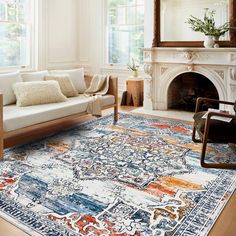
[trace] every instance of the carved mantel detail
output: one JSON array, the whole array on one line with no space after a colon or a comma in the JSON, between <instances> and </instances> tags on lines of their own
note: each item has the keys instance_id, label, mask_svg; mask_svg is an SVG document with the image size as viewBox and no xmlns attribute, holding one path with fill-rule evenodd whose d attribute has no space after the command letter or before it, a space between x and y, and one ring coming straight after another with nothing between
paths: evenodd
<instances>
[{"instance_id":1,"label":"carved mantel detail","mask_svg":"<svg viewBox=\"0 0 236 236\"><path fill-rule=\"evenodd\" d=\"M236 96L236 48L219 48L209 49L198 47L200 48L177 48L158 47L154 48L150 48L144 49L144 54L147 53L146 60L144 57L144 70L146 74L144 81L145 86L144 93L144 109L164 110L168 109L168 89L174 79L179 75L189 72L197 73L202 75L212 82L216 89L221 100L233 101Z\"/></svg>"},{"instance_id":2,"label":"carved mantel detail","mask_svg":"<svg viewBox=\"0 0 236 236\"><path fill-rule=\"evenodd\" d=\"M152 76L153 74L153 68L152 64L144 64L144 72L149 76L145 77L144 78L144 106L149 106L151 109L152 103L152 94L153 88L152 90L153 80Z\"/></svg>"},{"instance_id":3,"label":"carved mantel detail","mask_svg":"<svg viewBox=\"0 0 236 236\"><path fill-rule=\"evenodd\" d=\"M153 70L153 68L151 64L144 64L144 72L150 76L152 76Z\"/></svg>"},{"instance_id":4,"label":"carved mantel detail","mask_svg":"<svg viewBox=\"0 0 236 236\"><path fill-rule=\"evenodd\" d=\"M232 68L230 68L230 76L231 80L236 80L236 67Z\"/></svg>"},{"instance_id":5,"label":"carved mantel detail","mask_svg":"<svg viewBox=\"0 0 236 236\"><path fill-rule=\"evenodd\" d=\"M194 65L195 64L191 64L187 66L187 70L190 72L193 72L195 70Z\"/></svg>"},{"instance_id":6,"label":"carved mantel detail","mask_svg":"<svg viewBox=\"0 0 236 236\"><path fill-rule=\"evenodd\" d=\"M167 67L161 67L161 75L162 75L169 69Z\"/></svg>"},{"instance_id":7,"label":"carved mantel detail","mask_svg":"<svg viewBox=\"0 0 236 236\"><path fill-rule=\"evenodd\" d=\"M144 52L143 56L144 54L144 60L151 60L152 56L152 53L149 51L145 51L147 52Z\"/></svg>"},{"instance_id":8,"label":"carved mantel detail","mask_svg":"<svg viewBox=\"0 0 236 236\"><path fill-rule=\"evenodd\" d=\"M196 59L198 58L198 56L196 52L190 51L184 51L183 54L183 58L189 62L191 62Z\"/></svg>"},{"instance_id":9,"label":"carved mantel detail","mask_svg":"<svg viewBox=\"0 0 236 236\"><path fill-rule=\"evenodd\" d=\"M224 70L215 70L215 71L224 81L225 75L225 74Z\"/></svg>"},{"instance_id":10,"label":"carved mantel detail","mask_svg":"<svg viewBox=\"0 0 236 236\"><path fill-rule=\"evenodd\" d=\"M185 50L183 51L177 52L173 54L173 58L179 60L177 59L181 59L187 62L187 63L191 63L195 60L197 60L199 56L196 52L189 50Z\"/></svg>"}]
</instances>

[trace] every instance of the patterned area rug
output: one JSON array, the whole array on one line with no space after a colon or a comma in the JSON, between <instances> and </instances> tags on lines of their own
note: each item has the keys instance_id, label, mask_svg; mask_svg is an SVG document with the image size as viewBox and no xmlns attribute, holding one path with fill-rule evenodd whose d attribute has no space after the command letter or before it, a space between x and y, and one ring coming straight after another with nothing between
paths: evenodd
<instances>
[{"instance_id":1,"label":"patterned area rug","mask_svg":"<svg viewBox=\"0 0 236 236\"><path fill-rule=\"evenodd\" d=\"M144 236L153 235L207 235L219 214L235 190L236 172L227 170L202 169L199 164L200 146L191 141L191 126L173 122L125 114L120 114L119 122L113 126L113 116L108 116L82 124L74 128L49 137L41 141L6 150L5 154L6 160L0 163L0 215L31 235L65 236L80 235ZM209 147L207 154L210 162L219 161L223 157L226 162L230 160L236 161L236 155L226 146L218 145Z\"/></svg>"}]
</instances>

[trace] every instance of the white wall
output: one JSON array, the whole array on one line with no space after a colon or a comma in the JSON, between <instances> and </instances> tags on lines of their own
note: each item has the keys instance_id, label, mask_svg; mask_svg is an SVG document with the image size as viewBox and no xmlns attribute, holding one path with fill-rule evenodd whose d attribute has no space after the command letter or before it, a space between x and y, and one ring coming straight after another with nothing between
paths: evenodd
<instances>
[{"instance_id":1,"label":"white wall","mask_svg":"<svg viewBox=\"0 0 236 236\"><path fill-rule=\"evenodd\" d=\"M79 15L79 20L78 18L79 26L79 63L92 73L99 73L102 66L103 60L103 47L104 39L103 35L104 31L103 24L104 19L103 18L103 0L77 0L79 3L79 9L78 7Z\"/></svg>"},{"instance_id":2,"label":"white wall","mask_svg":"<svg viewBox=\"0 0 236 236\"><path fill-rule=\"evenodd\" d=\"M84 67L87 73L100 73L117 75L119 78L119 90L120 94L126 89L125 84L131 73L126 68L126 66L117 68L106 64L106 33L104 11L105 13L105 0L39 0L39 17L38 48L38 70L60 68L69 68ZM153 0L146 0L145 2L147 11L149 12L145 21L145 47L151 47L153 26L152 24L153 8Z\"/></svg>"},{"instance_id":3,"label":"white wall","mask_svg":"<svg viewBox=\"0 0 236 236\"><path fill-rule=\"evenodd\" d=\"M38 69L69 68L78 67L79 63L79 38L78 15L78 0L39 0L39 14L38 49Z\"/></svg>"}]
</instances>

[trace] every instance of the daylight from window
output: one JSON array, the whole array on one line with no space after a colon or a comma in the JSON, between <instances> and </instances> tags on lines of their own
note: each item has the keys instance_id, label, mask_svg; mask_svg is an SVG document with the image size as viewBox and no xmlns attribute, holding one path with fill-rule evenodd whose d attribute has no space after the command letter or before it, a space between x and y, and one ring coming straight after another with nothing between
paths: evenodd
<instances>
[{"instance_id":1,"label":"daylight from window","mask_svg":"<svg viewBox=\"0 0 236 236\"><path fill-rule=\"evenodd\" d=\"M107 26L108 28L108 64L121 64L125 65L133 59L138 63L143 63L142 49L144 46L144 0L107 0L107 4L108 22Z\"/></svg>"},{"instance_id":2,"label":"daylight from window","mask_svg":"<svg viewBox=\"0 0 236 236\"><path fill-rule=\"evenodd\" d=\"M0 67L4 67L25 66L29 64L30 52L30 23L31 15L30 17L31 4L31 0L0 0Z\"/></svg>"}]
</instances>

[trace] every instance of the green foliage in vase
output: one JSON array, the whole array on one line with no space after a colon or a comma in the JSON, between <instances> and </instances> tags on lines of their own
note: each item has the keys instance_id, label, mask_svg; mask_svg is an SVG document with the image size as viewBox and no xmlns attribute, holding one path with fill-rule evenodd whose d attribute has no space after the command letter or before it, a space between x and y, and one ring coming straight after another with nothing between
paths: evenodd
<instances>
[{"instance_id":1,"label":"green foliage in vase","mask_svg":"<svg viewBox=\"0 0 236 236\"><path fill-rule=\"evenodd\" d=\"M132 63L128 64L127 63L127 68L130 70L134 71L138 71L139 65L135 63L135 61L133 57L132 59Z\"/></svg>"},{"instance_id":2,"label":"green foliage in vase","mask_svg":"<svg viewBox=\"0 0 236 236\"><path fill-rule=\"evenodd\" d=\"M209 11L208 7L207 9L206 7L203 20L191 15L190 16L187 21L186 23L188 23L193 31L198 32L204 33L206 35L211 35L217 37L223 36L223 35L231 29L230 24L230 22L227 22L222 25L217 27L214 19L215 11Z\"/></svg>"}]
</instances>

